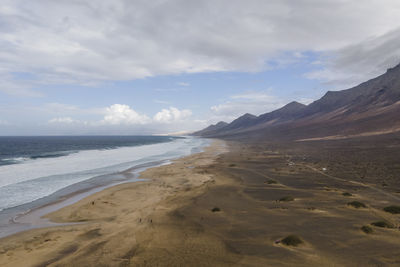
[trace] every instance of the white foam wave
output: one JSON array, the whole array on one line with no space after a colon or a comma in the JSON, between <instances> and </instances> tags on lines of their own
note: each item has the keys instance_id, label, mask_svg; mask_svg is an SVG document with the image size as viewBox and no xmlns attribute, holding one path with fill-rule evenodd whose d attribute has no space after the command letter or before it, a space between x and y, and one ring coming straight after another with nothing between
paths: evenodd
<instances>
[{"instance_id":1,"label":"white foam wave","mask_svg":"<svg viewBox=\"0 0 400 267\"><path fill-rule=\"evenodd\" d=\"M190 154L192 150L204 145L206 141L202 139L194 138L187 138L185 139L177 139L171 142L155 144L104 150L91 150L70 154L66 156L57 158L41 158L33 160L24 161L18 164L0 166L0 210L30 202L51 194L65 187L97 176L121 171L134 166L150 162L176 158Z\"/></svg>"}]
</instances>

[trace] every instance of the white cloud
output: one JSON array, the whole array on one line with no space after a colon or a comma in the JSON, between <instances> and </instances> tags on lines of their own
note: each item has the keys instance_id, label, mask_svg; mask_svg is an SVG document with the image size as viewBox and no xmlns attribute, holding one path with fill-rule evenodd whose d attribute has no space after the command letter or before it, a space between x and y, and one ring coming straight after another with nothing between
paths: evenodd
<instances>
[{"instance_id":1,"label":"white cloud","mask_svg":"<svg viewBox=\"0 0 400 267\"><path fill-rule=\"evenodd\" d=\"M324 60L323 68L305 75L307 78L319 80L340 90L358 84L383 73L389 68L394 66L400 63L400 28L384 35L367 39L361 42L350 45L342 48L327 56L329 58Z\"/></svg>"},{"instance_id":2,"label":"white cloud","mask_svg":"<svg viewBox=\"0 0 400 267\"><path fill-rule=\"evenodd\" d=\"M189 89L186 87L181 87L177 88L156 88L155 91L160 92L177 92L186 91Z\"/></svg>"},{"instance_id":3,"label":"white cloud","mask_svg":"<svg viewBox=\"0 0 400 267\"><path fill-rule=\"evenodd\" d=\"M167 105L172 104L168 101L160 100L155 99L157 100L154 100L154 103Z\"/></svg>"},{"instance_id":4,"label":"white cloud","mask_svg":"<svg viewBox=\"0 0 400 267\"><path fill-rule=\"evenodd\" d=\"M190 83L184 82L179 82L178 85L180 86L184 86L185 87L190 86Z\"/></svg>"},{"instance_id":5,"label":"white cloud","mask_svg":"<svg viewBox=\"0 0 400 267\"><path fill-rule=\"evenodd\" d=\"M253 101L265 101L272 102L276 101L276 97L270 95L265 92L251 91L249 91L242 94L236 95L231 96L230 98L235 99Z\"/></svg>"},{"instance_id":6,"label":"white cloud","mask_svg":"<svg viewBox=\"0 0 400 267\"><path fill-rule=\"evenodd\" d=\"M57 123L66 124L71 124L77 122L78 122L78 121L71 119L73 118L67 117L61 117L59 118L54 118L48 121L51 124Z\"/></svg>"},{"instance_id":7,"label":"white cloud","mask_svg":"<svg viewBox=\"0 0 400 267\"><path fill-rule=\"evenodd\" d=\"M301 98L297 100L297 102L307 105L315 101L315 99L307 98Z\"/></svg>"},{"instance_id":8,"label":"white cloud","mask_svg":"<svg viewBox=\"0 0 400 267\"><path fill-rule=\"evenodd\" d=\"M80 112L81 110L80 108L74 105L63 104L61 103L54 102L52 103L48 103L44 105L44 109L45 109L49 112L54 113L58 113L75 112Z\"/></svg>"},{"instance_id":9,"label":"white cloud","mask_svg":"<svg viewBox=\"0 0 400 267\"><path fill-rule=\"evenodd\" d=\"M155 122L164 123L172 123L182 121L188 118L192 115L192 113L189 109L180 110L174 107L170 107L169 109L163 109L159 112L155 114L153 118Z\"/></svg>"},{"instance_id":10,"label":"white cloud","mask_svg":"<svg viewBox=\"0 0 400 267\"><path fill-rule=\"evenodd\" d=\"M255 115L259 115L276 109L284 105L284 101L265 92L249 91L242 94L235 95L231 96L231 100L227 101L224 103L217 105L211 107L212 118L211 119L212 122L223 120L228 122L246 113L250 113Z\"/></svg>"},{"instance_id":11,"label":"white cloud","mask_svg":"<svg viewBox=\"0 0 400 267\"><path fill-rule=\"evenodd\" d=\"M0 76L5 77L0 85L0 90L9 94L32 96L41 95L32 89L44 84L66 84L95 85L104 81L127 80L158 75L219 71L259 71L274 65L275 61L282 62L280 56L288 52L295 58L301 57L303 51L329 52L355 59L361 67L364 61L363 57L353 56L359 54L357 49L344 49L350 45L372 38L385 40L385 34L399 28L400 1L394 0L372 0L368 1L338 0L317 1L305 0L258 0L244 1L240 0L202 1L173 0L169 1L116 0L112 1L102 0L86 2L62 0L58 1L44 0L38 1L4 0L0 9ZM364 54L373 68L382 71L382 61L375 62L366 49ZM398 46L385 46L385 54L398 58ZM23 80L13 73L28 73L31 77ZM351 65L352 60L342 62ZM284 64L292 61L285 59Z\"/></svg>"},{"instance_id":12,"label":"white cloud","mask_svg":"<svg viewBox=\"0 0 400 267\"><path fill-rule=\"evenodd\" d=\"M53 118L48 121L49 124L83 124L90 127L123 125L130 126L150 125L151 126L160 126L160 124L169 124L186 122L193 113L187 109L179 110L178 108L172 107L159 111L151 118L145 114L142 114L136 111L127 105L121 104L114 104L110 106L99 110L102 110L103 118L100 120L83 121L74 119L68 116L64 116ZM93 110L88 110L80 109L77 107L70 106L70 108L75 109L75 108L84 113L91 113ZM68 111L68 105L57 104L52 106L65 108L62 110Z\"/></svg>"},{"instance_id":13,"label":"white cloud","mask_svg":"<svg viewBox=\"0 0 400 267\"><path fill-rule=\"evenodd\" d=\"M125 124L129 125L136 124L146 124L150 122L150 118L145 115L139 113L132 109L127 105L119 104L114 104L105 109L105 114L104 119L100 123L114 125Z\"/></svg>"}]
</instances>

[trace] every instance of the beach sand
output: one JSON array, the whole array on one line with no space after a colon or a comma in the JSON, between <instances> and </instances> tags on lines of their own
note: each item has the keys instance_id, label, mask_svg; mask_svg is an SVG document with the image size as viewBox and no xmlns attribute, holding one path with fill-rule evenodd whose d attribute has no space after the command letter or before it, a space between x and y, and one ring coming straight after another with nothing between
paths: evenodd
<instances>
[{"instance_id":1,"label":"beach sand","mask_svg":"<svg viewBox=\"0 0 400 267\"><path fill-rule=\"evenodd\" d=\"M386 205L400 205L400 196L377 185L339 177L329 171L322 171L323 162L311 164L288 154L288 150L271 149L268 145L249 145L231 142L227 147L223 141L216 140L203 152L177 160L172 164L146 170L141 176L149 181L117 185L90 196L74 204L47 215L53 221L62 223L69 222L77 224L32 230L0 239L0 266L400 266L400 245L399 216L382 211ZM303 242L297 246L288 246L278 241L291 234L299 236ZM392 229L371 226L370 222L385 220L395 225ZM346 204L351 201L361 201L367 208L355 208ZM364 225L370 225L374 232L368 235L359 229ZM352 196L344 196L343 192L349 192ZM299 152L290 151L293 155Z\"/></svg>"},{"instance_id":2,"label":"beach sand","mask_svg":"<svg viewBox=\"0 0 400 267\"><path fill-rule=\"evenodd\" d=\"M205 191L210 184L216 181L203 168L211 164L220 153L226 152L226 147L223 141L214 141L210 147L205 148L204 152L196 154L177 160L172 164L146 170L140 176L148 181L123 184L115 186L90 196L70 206L65 207L46 216L52 221L61 223L70 222L79 222L80 224L31 230L7 237L0 240L0 266L36 266L61 265L90 266L155 265L174 265L183 263L196 264L200 258L214 254L223 261L227 261L229 253L223 243L211 235L193 235L191 231L198 232L196 225L192 226L186 231L186 224L184 220L176 222L175 218L180 215L174 211ZM174 252L170 249L183 246L187 249Z\"/></svg>"}]
</instances>

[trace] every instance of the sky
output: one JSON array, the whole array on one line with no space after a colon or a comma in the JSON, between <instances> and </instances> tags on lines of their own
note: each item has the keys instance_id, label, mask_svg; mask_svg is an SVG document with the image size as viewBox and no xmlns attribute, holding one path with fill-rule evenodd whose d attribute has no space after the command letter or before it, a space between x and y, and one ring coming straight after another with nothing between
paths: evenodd
<instances>
[{"instance_id":1,"label":"sky","mask_svg":"<svg viewBox=\"0 0 400 267\"><path fill-rule=\"evenodd\" d=\"M292 101L308 104L324 95L329 90L340 90L349 88L383 73L389 68L400 63L400 1L394 0L204 0L85 0L0 0L0 135L78 135L95 134L108 135L163 134L198 130L218 121L229 122L245 113L259 115L279 108Z\"/></svg>"}]
</instances>

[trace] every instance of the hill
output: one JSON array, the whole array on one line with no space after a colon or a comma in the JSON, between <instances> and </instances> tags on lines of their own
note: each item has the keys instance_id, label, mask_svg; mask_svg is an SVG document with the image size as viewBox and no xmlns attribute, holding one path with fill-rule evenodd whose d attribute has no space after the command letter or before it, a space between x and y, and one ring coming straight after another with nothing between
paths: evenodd
<instances>
[{"instance_id":1,"label":"hill","mask_svg":"<svg viewBox=\"0 0 400 267\"><path fill-rule=\"evenodd\" d=\"M340 91L329 91L321 98L308 105L304 105L297 102L292 102L277 110L257 116L246 114L228 124L223 124L206 131L212 126L193 134L198 136L211 137L238 138L251 136L261 138L292 140L310 140L344 138L355 136L372 135L395 132L400 130L400 65L395 66L382 75L349 89Z\"/></svg>"}]
</instances>

